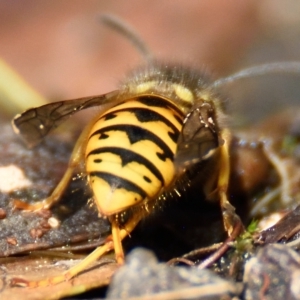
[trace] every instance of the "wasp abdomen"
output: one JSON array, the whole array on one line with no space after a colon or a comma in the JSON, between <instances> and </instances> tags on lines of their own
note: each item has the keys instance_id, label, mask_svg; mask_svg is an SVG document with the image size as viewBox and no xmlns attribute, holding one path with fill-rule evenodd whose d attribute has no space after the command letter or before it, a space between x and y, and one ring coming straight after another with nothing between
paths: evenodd
<instances>
[{"instance_id":1,"label":"wasp abdomen","mask_svg":"<svg viewBox=\"0 0 300 300\"><path fill-rule=\"evenodd\" d=\"M89 136L86 152L86 168L97 205L101 213L108 215L114 214L140 202L145 199L153 199L162 189L170 184L175 175L173 160L177 145L177 141L182 127L183 115L168 101L162 98L154 96L144 96L132 99L113 107L102 115L94 125Z\"/></svg>"}]
</instances>

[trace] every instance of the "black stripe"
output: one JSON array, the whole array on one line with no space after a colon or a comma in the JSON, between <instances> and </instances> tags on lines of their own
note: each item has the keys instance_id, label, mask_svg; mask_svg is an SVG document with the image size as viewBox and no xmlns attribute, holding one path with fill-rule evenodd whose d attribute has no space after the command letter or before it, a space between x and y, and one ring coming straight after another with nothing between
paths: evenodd
<instances>
[{"instance_id":1,"label":"black stripe","mask_svg":"<svg viewBox=\"0 0 300 300\"><path fill-rule=\"evenodd\" d=\"M99 119L102 119L104 117L105 120L108 120L116 118L118 116L115 114L115 110L114 112L111 112L107 114L101 116Z\"/></svg>"},{"instance_id":2,"label":"black stripe","mask_svg":"<svg viewBox=\"0 0 300 300\"><path fill-rule=\"evenodd\" d=\"M156 144L158 147L162 149L163 153L156 153L159 158L160 159L164 161L168 158L172 160L173 161L174 154L167 144L163 141L156 135L150 131L147 130L141 127L133 125L121 125L116 125L108 126L95 131L90 137L90 138L94 136L100 134L99 139L101 139L102 134L111 131L122 131L126 133L131 144L144 140L149 140Z\"/></svg>"},{"instance_id":3,"label":"black stripe","mask_svg":"<svg viewBox=\"0 0 300 300\"><path fill-rule=\"evenodd\" d=\"M183 116L184 115L181 109L174 103L174 104L170 101L168 101L163 98L155 96L141 96L137 98L137 101L148 106L162 107L164 108L171 109L175 111L179 114Z\"/></svg>"},{"instance_id":4,"label":"black stripe","mask_svg":"<svg viewBox=\"0 0 300 300\"><path fill-rule=\"evenodd\" d=\"M90 171L89 176L95 176L100 178L107 182L110 186L111 186L112 190L117 189L122 189L122 188L128 191L133 192L138 194L144 199L147 195L145 191L137 185L127 180L112 174L104 172L91 172Z\"/></svg>"},{"instance_id":5,"label":"black stripe","mask_svg":"<svg viewBox=\"0 0 300 300\"><path fill-rule=\"evenodd\" d=\"M183 123L183 117L177 116L179 115L174 114L174 118L181 124Z\"/></svg>"},{"instance_id":6,"label":"black stripe","mask_svg":"<svg viewBox=\"0 0 300 300\"><path fill-rule=\"evenodd\" d=\"M128 107L130 108L119 109L104 115L105 120L113 119L117 116L116 113L123 112L128 112L133 113L136 117L141 123L148 122L154 122L158 121L162 122L168 126L169 127L170 127L173 132L168 132L168 134L175 144L176 144L180 133L178 129L174 126L174 124L164 117L158 113L150 109L144 108ZM180 123L184 122L180 119Z\"/></svg>"},{"instance_id":7,"label":"black stripe","mask_svg":"<svg viewBox=\"0 0 300 300\"><path fill-rule=\"evenodd\" d=\"M101 135L100 133L99 139L105 139L109 138L109 135L108 135L104 133L102 133Z\"/></svg>"},{"instance_id":8,"label":"black stripe","mask_svg":"<svg viewBox=\"0 0 300 300\"><path fill-rule=\"evenodd\" d=\"M136 162L142 165L144 165L164 186L164 179L161 173L152 162L147 159L141 155L130 150L124 148L112 147L102 147L91 151L87 156L103 153L112 153L117 155L121 158L123 167L127 164L131 162Z\"/></svg>"},{"instance_id":9,"label":"black stripe","mask_svg":"<svg viewBox=\"0 0 300 300\"><path fill-rule=\"evenodd\" d=\"M152 182L150 178L146 176L143 176L143 178L146 182L151 183Z\"/></svg>"}]
</instances>

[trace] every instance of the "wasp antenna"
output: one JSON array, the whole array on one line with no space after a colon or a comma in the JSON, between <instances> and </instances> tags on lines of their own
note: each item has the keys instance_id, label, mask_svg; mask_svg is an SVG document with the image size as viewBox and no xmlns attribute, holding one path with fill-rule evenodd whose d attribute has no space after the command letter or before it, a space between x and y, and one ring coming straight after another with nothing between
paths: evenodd
<instances>
[{"instance_id":1,"label":"wasp antenna","mask_svg":"<svg viewBox=\"0 0 300 300\"><path fill-rule=\"evenodd\" d=\"M152 53L148 47L145 42L133 28L127 23L123 20L116 16L109 14L104 14L102 15L101 16L101 21L110 28L117 32L126 38L143 57L147 62L149 62L153 61L154 57Z\"/></svg>"},{"instance_id":2,"label":"wasp antenna","mask_svg":"<svg viewBox=\"0 0 300 300\"><path fill-rule=\"evenodd\" d=\"M234 82L241 79L257 76L268 75L266 74L287 73L295 73L300 75L300 62L298 61L294 61L290 62L281 62L269 63L251 67L242 70L227 77L222 78L215 81L209 86L216 88L217 88L226 84Z\"/></svg>"}]
</instances>

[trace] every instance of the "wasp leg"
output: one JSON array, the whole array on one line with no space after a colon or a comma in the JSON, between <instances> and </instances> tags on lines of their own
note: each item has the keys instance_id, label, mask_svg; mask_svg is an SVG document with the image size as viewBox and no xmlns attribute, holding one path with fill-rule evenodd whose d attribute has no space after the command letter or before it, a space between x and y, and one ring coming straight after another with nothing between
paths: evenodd
<instances>
[{"instance_id":1,"label":"wasp leg","mask_svg":"<svg viewBox=\"0 0 300 300\"><path fill-rule=\"evenodd\" d=\"M60 200L62 195L68 186L71 180L75 170L83 159L83 154L86 144L87 137L90 131L91 126L87 126L78 139L72 152L68 165L68 167L64 175L50 196L45 199L40 201L33 204L29 204L20 200L13 200L13 204L15 208L30 211L36 211L42 209L48 209L52 207L56 203Z\"/></svg>"},{"instance_id":2,"label":"wasp leg","mask_svg":"<svg viewBox=\"0 0 300 300\"><path fill-rule=\"evenodd\" d=\"M227 193L230 175L230 166L229 147L231 139L231 135L229 129L224 129L221 133L221 137L224 142L220 149L220 168L218 178L218 190L220 198L220 205L221 205L224 227L230 237L234 229L237 222L241 222L240 219L235 212L235 208L229 202L227 197Z\"/></svg>"},{"instance_id":3,"label":"wasp leg","mask_svg":"<svg viewBox=\"0 0 300 300\"><path fill-rule=\"evenodd\" d=\"M79 263L65 272L58 276L37 281L28 281L24 279L20 278L11 278L11 285L14 286L28 287L31 288L42 287L54 285L70 279L87 268L91 264L102 256L107 252L115 248L116 256L118 264L122 264L124 260L123 250L122 246L121 241L132 232L144 215L143 213L135 213L132 217L124 226L124 228L120 229L116 222L113 222L112 227L112 234L107 239L104 245L97 248L95 250Z\"/></svg>"},{"instance_id":4,"label":"wasp leg","mask_svg":"<svg viewBox=\"0 0 300 300\"><path fill-rule=\"evenodd\" d=\"M68 168L63 177L52 193L49 197L45 199L33 204L29 204L20 200L13 200L13 205L15 208L30 211L36 211L42 209L48 209L50 208L56 203L60 200L61 196L67 187L72 177L75 166L73 163L77 163L72 160L72 163L73 164L69 164Z\"/></svg>"},{"instance_id":5,"label":"wasp leg","mask_svg":"<svg viewBox=\"0 0 300 300\"><path fill-rule=\"evenodd\" d=\"M122 245L121 240L122 242L120 235L120 230L121 230L119 226L113 217L109 219L111 220L110 221L112 226L112 236L114 247L115 252L115 256L117 263L121 265L122 264L124 263L124 254Z\"/></svg>"}]
</instances>

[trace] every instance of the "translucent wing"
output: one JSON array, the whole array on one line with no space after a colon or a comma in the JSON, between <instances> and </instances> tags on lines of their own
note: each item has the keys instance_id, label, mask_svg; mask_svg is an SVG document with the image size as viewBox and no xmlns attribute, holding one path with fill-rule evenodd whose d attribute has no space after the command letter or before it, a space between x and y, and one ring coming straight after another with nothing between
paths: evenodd
<instances>
[{"instance_id":1,"label":"translucent wing","mask_svg":"<svg viewBox=\"0 0 300 300\"><path fill-rule=\"evenodd\" d=\"M213 115L210 115L211 108L209 104L204 104L203 106L195 109L190 112L185 118L182 130L177 143L177 151L174 160L177 170L183 170L194 164L198 163L202 160L208 158L213 151L219 146L219 139L215 124Z\"/></svg>"},{"instance_id":2,"label":"translucent wing","mask_svg":"<svg viewBox=\"0 0 300 300\"><path fill-rule=\"evenodd\" d=\"M95 106L104 105L109 103L113 103L119 93L118 91L114 91L107 94L82 98L57 102L47 104L36 108L32 108L27 110L21 114L17 115L12 121L12 125L16 133L21 135L21 136L29 147L33 147L39 143L49 132L60 125L64 121L75 113L87 108Z\"/></svg>"},{"instance_id":3,"label":"translucent wing","mask_svg":"<svg viewBox=\"0 0 300 300\"><path fill-rule=\"evenodd\" d=\"M249 67L228 76L219 79L212 83L210 87L217 90L230 101L226 101L226 111L230 116L230 126L233 130L243 128L250 126L263 120L270 115L281 111L291 106L299 106L299 101L300 87L299 83L300 67L300 62L294 61L277 62L270 63Z\"/></svg>"}]
</instances>

